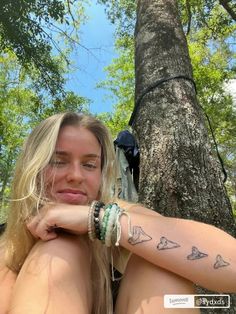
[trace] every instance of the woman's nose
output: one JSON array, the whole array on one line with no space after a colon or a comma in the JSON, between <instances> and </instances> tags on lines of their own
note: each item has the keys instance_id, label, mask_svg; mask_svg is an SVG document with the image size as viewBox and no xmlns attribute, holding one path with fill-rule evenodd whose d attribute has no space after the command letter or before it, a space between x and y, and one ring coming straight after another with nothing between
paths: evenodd
<instances>
[{"instance_id":1,"label":"woman's nose","mask_svg":"<svg viewBox=\"0 0 236 314\"><path fill-rule=\"evenodd\" d=\"M83 170L80 164L74 164L70 165L70 166L68 170L67 177L67 181L74 181L79 182L83 181L84 177L83 172Z\"/></svg>"}]
</instances>

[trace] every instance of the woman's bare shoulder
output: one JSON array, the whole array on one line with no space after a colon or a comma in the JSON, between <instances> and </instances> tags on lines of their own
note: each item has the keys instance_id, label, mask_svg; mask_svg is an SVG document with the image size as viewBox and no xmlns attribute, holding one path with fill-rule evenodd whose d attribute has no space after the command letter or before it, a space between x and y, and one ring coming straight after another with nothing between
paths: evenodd
<instances>
[{"instance_id":1,"label":"woman's bare shoulder","mask_svg":"<svg viewBox=\"0 0 236 314\"><path fill-rule=\"evenodd\" d=\"M13 287L15 283L17 275L16 273L15 273L6 266L4 262L4 251L2 247L0 250L0 302L1 306L0 310L0 314L4 314L8 313Z\"/></svg>"},{"instance_id":2,"label":"woman's bare shoulder","mask_svg":"<svg viewBox=\"0 0 236 314\"><path fill-rule=\"evenodd\" d=\"M1 287L3 284L5 288L7 283L11 284L13 280L13 282L15 282L17 275L16 273L11 270L6 266L1 263L0 264L0 291L1 291ZM0 294L1 296L1 293Z\"/></svg>"}]
</instances>

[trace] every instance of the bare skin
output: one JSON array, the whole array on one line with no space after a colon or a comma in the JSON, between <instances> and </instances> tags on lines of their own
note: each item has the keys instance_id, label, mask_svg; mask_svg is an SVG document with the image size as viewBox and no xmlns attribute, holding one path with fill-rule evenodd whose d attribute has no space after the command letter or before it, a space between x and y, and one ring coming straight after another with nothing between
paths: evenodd
<instances>
[{"instance_id":1,"label":"bare skin","mask_svg":"<svg viewBox=\"0 0 236 314\"><path fill-rule=\"evenodd\" d=\"M129 209L129 214L132 225L132 236L129 235L127 216L122 216L120 220L122 233L120 243L120 245L129 251L143 258L152 264L170 271L212 291L223 292L236 292L236 250L235 252L236 241L233 237L221 230L210 225L189 220L164 217L139 205L135 205ZM52 230L48 231L48 227L56 225L63 228L78 234L83 234L87 232L87 226L88 206L82 206L80 211L73 210L72 205L61 205L48 208L41 220L36 217L32 220L28 226L31 232L45 241L57 237L57 233ZM221 238L220 244L216 245L215 239ZM125 204L123 201L123 208ZM63 210L60 208L64 206Z\"/></svg>"},{"instance_id":2,"label":"bare skin","mask_svg":"<svg viewBox=\"0 0 236 314\"><path fill-rule=\"evenodd\" d=\"M5 304L10 304L10 308L0 314L39 314L43 313L52 314L58 313L87 314L91 313L92 300L91 291L90 256L86 238L88 230L87 221L90 202L95 199L99 199L99 190L101 183L101 147L94 135L81 127L65 126L60 132L56 146L56 150L49 164L44 171L48 196L55 204L42 207L39 215L35 216L28 222L27 226L32 235L39 240L29 253L17 277L11 272L3 279L7 269L0 270L0 291L4 288L4 294L0 294L0 305L6 299ZM167 218L139 205L131 205L125 202L120 202L120 206L129 211L131 226L131 236L128 232L127 216L122 216L120 220L122 233L119 245L133 253L125 273L118 298L116 314L137 314L141 313L150 314L157 310L161 313L170 313L169 309L163 309L163 294L170 292L176 294L177 292L188 294L194 293L192 281L215 291L236 292L236 240L224 232L214 227L188 220L181 219ZM57 228L62 228L69 234L63 235L57 233ZM221 247L216 247L215 242L217 238L221 239ZM175 314L186 313L186 309L179 309Z\"/></svg>"},{"instance_id":3,"label":"bare skin","mask_svg":"<svg viewBox=\"0 0 236 314\"><path fill-rule=\"evenodd\" d=\"M133 254L127 266L126 272L122 280L120 289L116 305L115 314L120 314L124 313L129 314L140 314L144 313L151 314L172 314L195 314L200 313L198 309L172 309L164 308L164 300L163 296L166 294L197 294L191 282L183 278L156 266L144 260L136 255Z\"/></svg>"},{"instance_id":4,"label":"bare skin","mask_svg":"<svg viewBox=\"0 0 236 314\"><path fill-rule=\"evenodd\" d=\"M116 314L121 314L126 303L127 313L149 313L157 307L165 313L171 310L163 308L163 295L170 292L174 294L182 293L187 294L194 293L192 282L196 282L202 286L220 292L235 292L235 277L235 239L217 228L188 220L169 218L163 217L142 207L135 205L129 208L127 204L132 225L139 227L132 228L132 237L128 236L127 219L126 215L121 218L122 234L120 245L128 249L135 254L128 264L118 298ZM49 206L41 212L40 221L37 216L29 223L28 227L34 235L42 239L33 249L26 261L17 279L12 300L12 305L10 313L19 313L14 311L16 304L26 304L23 295L34 302L41 292L31 289L32 297L28 298L27 281L29 286L36 286L40 279L43 283L41 299L43 309L47 304L48 296L52 296L50 303L58 303L58 300L63 300L60 309L67 303L61 296L56 298L57 302L53 301L55 294L51 295L51 291L55 291L54 286L58 287L57 271L54 279L48 287L48 274L50 270L50 257L54 260L60 270L60 259L54 258L58 254L64 260L76 260L75 267L71 267L72 274L65 273L71 280L69 284L65 289L74 290L75 284L74 279L79 277L75 276L79 269L80 282L88 282L84 276L89 276L87 265L88 255L84 264L78 264L78 253L85 257L84 248L75 241L67 241L62 245L57 242L62 240L53 229L47 227L56 225L77 234L87 234L87 215L88 206L81 206L81 210L74 210L74 205L59 204L55 206ZM32 275L29 268L31 264L32 256L40 256L41 252L50 255L44 272L37 272ZM221 244L219 248L214 245L217 237L221 237ZM41 258L36 260L34 269L40 268ZM185 309L178 309L179 313L186 313ZM144 284L153 288L150 292ZM72 306L70 299L67 306ZM82 299L76 295L76 300ZM49 308L47 313L53 313ZM151 291L156 291L152 296ZM126 203L122 202L123 208ZM146 288L140 290L141 286ZM36 307L39 308L39 301ZM31 306L36 306L35 302ZM31 308L29 313L33 313ZM80 289L77 290L80 295ZM207 238L203 235L207 234Z\"/></svg>"},{"instance_id":5,"label":"bare skin","mask_svg":"<svg viewBox=\"0 0 236 314\"><path fill-rule=\"evenodd\" d=\"M127 313L152 313L157 307L164 313L169 313L170 309L163 309L163 295L167 293L176 294L180 293L189 294L194 293L192 281L202 286L220 292L235 292L235 279L235 239L217 228L196 222L181 219L167 218L151 212L138 205L128 209L132 223L139 228L132 228L133 234L132 238L128 235L127 220L126 216L121 217L122 233L120 245L128 249L135 254L131 259L125 273L118 298L116 314L122 314L125 305ZM46 307L48 296L52 296L50 300L51 304L58 303L58 300L63 300L62 309L66 302L60 295L55 302L52 293L54 285L58 287L57 271L52 285L48 286L48 273L50 269L49 259L44 273L38 272L36 276L29 277L30 259L34 254L38 255L42 250L52 258L58 254L65 260L75 260L78 255L87 256L79 251L85 250L79 245L72 245L71 241L67 241L65 246L58 245L58 241L62 240L58 237L55 230L48 231L48 226L56 225L78 234L87 232L86 210L87 206L81 206L81 211L73 210L73 205L64 205L60 204L53 207L48 207L40 221L35 217L29 224L29 229L37 236L44 240L34 247L17 279L12 300L14 305L9 313L19 313L14 311L16 303L25 304L24 295L28 297L28 291L26 283L29 278L28 286L32 286L42 280L43 284L42 295L42 308ZM87 282L85 276L89 276L86 261L84 266L76 261L74 268L70 268L73 273L64 275L72 279L68 286L69 291L74 289L75 285L74 278L80 278L74 275L80 270L81 282ZM32 296L29 300L36 300L41 292L32 290ZM214 245L217 237L221 237L221 244L219 248ZM41 259L37 259L33 269L40 268ZM178 309L178 313L185 313L186 309ZM153 289L146 289L150 285ZM67 305L71 305L70 298ZM39 308L39 301L36 307ZM147 234L144 230L149 230ZM76 299L80 299L77 294ZM35 302L31 306L36 306ZM31 308L29 313L33 313ZM61 267L59 263L58 270ZM203 235L207 234L207 238Z\"/></svg>"},{"instance_id":6,"label":"bare skin","mask_svg":"<svg viewBox=\"0 0 236 314\"><path fill-rule=\"evenodd\" d=\"M10 307L10 303L12 299L12 293L15 283L17 276L13 271L9 270L6 266L2 266L1 268L0 266L0 303L1 305L0 310L0 314L4 314L8 313L9 307Z\"/></svg>"},{"instance_id":7,"label":"bare skin","mask_svg":"<svg viewBox=\"0 0 236 314\"><path fill-rule=\"evenodd\" d=\"M90 257L87 245L85 240L79 236L67 235L58 237L56 240L46 242L40 241L34 246L27 258L15 282L13 292L11 295L11 303L8 311L1 308L0 314L16 314L27 313L39 314L43 313L52 314L57 313L61 314L68 313L74 314L79 313L84 314L91 313L92 296L91 295L91 283L89 263ZM163 295L167 293L184 293L189 294L194 293L193 284L190 282L174 274L159 268L142 259L137 256L133 256L130 260L121 285L118 297L116 309L116 314L156 313L157 306L163 313L170 314L172 310L163 308ZM4 294L10 287L5 280L4 289ZM186 309L180 309L175 313L179 314L186 313ZM188 313L198 313L197 309L193 310L188 309Z\"/></svg>"},{"instance_id":8,"label":"bare skin","mask_svg":"<svg viewBox=\"0 0 236 314\"><path fill-rule=\"evenodd\" d=\"M10 313L14 314L29 313L37 314L46 313L78 313L78 309L80 314L87 314L91 313L92 300L91 289L90 264L90 254L86 242L83 238L70 235L63 235L52 241L45 242L39 241L33 248L27 258L15 282L10 304L9 312L0 312L1 314Z\"/></svg>"}]
</instances>

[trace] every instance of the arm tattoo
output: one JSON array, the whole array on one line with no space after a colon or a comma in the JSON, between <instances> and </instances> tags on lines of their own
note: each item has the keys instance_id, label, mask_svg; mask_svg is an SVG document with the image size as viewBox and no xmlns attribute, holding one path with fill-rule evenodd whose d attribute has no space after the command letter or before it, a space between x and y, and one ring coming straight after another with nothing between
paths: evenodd
<instances>
[{"instance_id":1,"label":"arm tattoo","mask_svg":"<svg viewBox=\"0 0 236 314\"><path fill-rule=\"evenodd\" d=\"M198 247L193 246L192 249L192 253L189 255L187 257L188 260L194 260L206 257L208 256L208 254L201 252L196 248Z\"/></svg>"},{"instance_id":2,"label":"arm tattoo","mask_svg":"<svg viewBox=\"0 0 236 314\"><path fill-rule=\"evenodd\" d=\"M131 245L135 245L143 242L150 241L152 238L144 232L142 228L139 226L133 226L132 235L133 236L129 238L128 241Z\"/></svg>"},{"instance_id":3,"label":"arm tattoo","mask_svg":"<svg viewBox=\"0 0 236 314\"><path fill-rule=\"evenodd\" d=\"M214 263L214 268L217 269L221 267L224 267L229 265L231 264L225 261L224 260L221 255L217 255L215 265Z\"/></svg>"},{"instance_id":4,"label":"arm tattoo","mask_svg":"<svg viewBox=\"0 0 236 314\"><path fill-rule=\"evenodd\" d=\"M160 250L171 249L175 248L180 247L180 245L172 241L167 239L168 238L162 237L160 238L160 242L157 246L157 249Z\"/></svg>"}]
</instances>

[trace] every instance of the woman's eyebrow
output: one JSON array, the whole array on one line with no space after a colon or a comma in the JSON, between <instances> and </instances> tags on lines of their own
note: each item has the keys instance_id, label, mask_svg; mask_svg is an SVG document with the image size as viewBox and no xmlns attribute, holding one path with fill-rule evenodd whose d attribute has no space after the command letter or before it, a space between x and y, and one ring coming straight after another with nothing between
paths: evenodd
<instances>
[{"instance_id":1,"label":"woman's eyebrow","mask_svg":"<svg viewBox=\"0 0 236 314\"><path fill-rule=\"evenodd\" d=\"M96 154L91 153L89 154L85 154L84 157L98 158L101 158L101 156Z\"/></svg>"},{"instance_id":2,"label":"woman's eyebrow","mask_svg":"<svg viewBox=\"0 0 236 314\"><path fill-rule=\"evenodd\" d=\"M56 151L55 150L54 155L67 155L69 154L65 151Z\"/></svg>"},{"instance_id":3,"label":"woman's eyebrow","mask_svg":"<svg viewBox=\"0 0 236 314\"><path fill-rule=\"evenodd\" d=\"M101 159L101 156L97 154L93 153L89 153L84 155L83 156L83 157L92 158L97 158ZM63 151L56 151L55 150L54 155L59 155L66 156L70 154L69 152Z\"/></svg>"}]
</instances>

